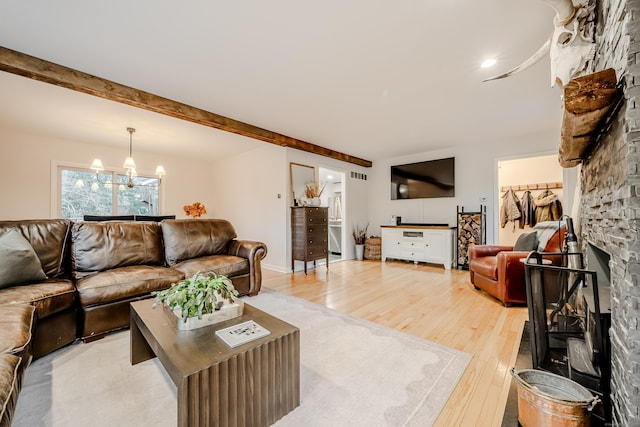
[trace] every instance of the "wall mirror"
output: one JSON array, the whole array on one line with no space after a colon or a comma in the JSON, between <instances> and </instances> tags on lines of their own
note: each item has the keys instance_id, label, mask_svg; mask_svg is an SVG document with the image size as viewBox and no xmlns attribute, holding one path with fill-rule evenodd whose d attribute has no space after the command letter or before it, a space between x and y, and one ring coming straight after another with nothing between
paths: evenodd
<instances>
[{"instance_id":1,"label":"wall mirror","mask_svg":"<svg viewBox=\"0 0 640 427\"><path fill-rule=\"evenodd\" d=\"M290 179L292 202L291 200L292 205L296 205L296 200L298 200L305 197L305 184L308 182L315 182L315 167L298 163L290 162Z\"/></svg>"}]
</instances>

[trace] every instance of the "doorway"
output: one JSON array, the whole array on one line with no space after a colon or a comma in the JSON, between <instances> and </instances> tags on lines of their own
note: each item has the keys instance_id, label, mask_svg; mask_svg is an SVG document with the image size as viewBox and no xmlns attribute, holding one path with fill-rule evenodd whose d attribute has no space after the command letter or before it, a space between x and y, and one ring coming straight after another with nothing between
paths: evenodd
<instances>
[{"instance_id":1,"label":"doorway","mask_svg":"<svg viewBox=\"0 0 640 427\"><path fill-rule=\"evenodd\" d=\"M321 196L321 205L328 207L329 224L328 225L328 237L329 259L330 262L342 260L344 255L345 234L344 219L344 193L345 173L323 167L319 167L319 182L326 185Z\"/></svg>"},{"instance_id":2,"label":"doorway","mask_svg":"<svg viewBox=\"0 0 640 427\"><path fill-rule=\"evenodd\" d=\"M519 220L508 222L502 227L501 214L504 195L509 189L513 190L519 202L528 190L533 199L542 198L546 194L551 193L557 197L564 211L568 211L569 207L565 206L565 198L563 192L563 168L558 164L557 154L543 155L498 161L498 193L496 209L498 222L498 245L513 245L520 235L531 232L532 224L521 225Z\"/></svg>"}]
</instances>

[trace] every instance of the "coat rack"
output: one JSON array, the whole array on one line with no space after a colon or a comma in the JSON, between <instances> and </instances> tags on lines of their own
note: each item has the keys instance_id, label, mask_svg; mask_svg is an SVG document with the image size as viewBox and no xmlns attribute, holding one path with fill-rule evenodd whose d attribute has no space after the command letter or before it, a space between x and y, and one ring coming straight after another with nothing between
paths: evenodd
<instances>
[{"instance_id":1,"label":"coat rack","mask_svg":"<svg viewBox=\"0 0 640 427\"><path fill-rule=\"evenodd\" d=\"M541 183L520 185L516 185L502 186L500 190L502 192L508 191L510 188L514 191L541 190L555 189L559 189L563 188L562 182L553 182L551 183Z\"/></svg>"}]
</instances>

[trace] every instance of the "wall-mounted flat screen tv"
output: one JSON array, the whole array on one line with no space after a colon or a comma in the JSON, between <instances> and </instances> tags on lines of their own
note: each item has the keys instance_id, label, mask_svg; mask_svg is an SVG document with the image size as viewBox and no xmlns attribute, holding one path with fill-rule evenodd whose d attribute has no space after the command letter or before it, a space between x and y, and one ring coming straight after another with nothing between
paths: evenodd
<instances>
[{"instance_id":1,"label":"wall-mounted flat screen tv","mask_svg":"<svg viewBox=\"0 0 640 427\"><path fill-rule=\"evenodd\" d=\"M415 163L391 166L391 200L404 199L427 198L455 197L455 157L441 159L419 162Z\"/></svg>"}]
</instances>

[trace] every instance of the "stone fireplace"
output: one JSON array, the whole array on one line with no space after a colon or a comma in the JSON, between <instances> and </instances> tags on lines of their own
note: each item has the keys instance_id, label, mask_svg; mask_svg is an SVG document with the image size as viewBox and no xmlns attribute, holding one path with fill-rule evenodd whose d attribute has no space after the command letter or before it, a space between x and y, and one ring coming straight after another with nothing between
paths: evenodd
<instances>
[{"instance_id":1,"label":"stone fireplace","mask_svg":"<svg viewBox=\"0 0 640 427\"><path fill-rule=\"evenodd\" d=\"M612 353L612 388L613 425L640 426L640 242L638 229L640 219L640 0L603 0L598 2L598 16L596 36L597 52L591 71L614 68L623 88L624 97L622 107L615 115L612 124L581 165L581 182L580 215L581 229L579 238L583 252L587 254L587 269L604 268L610 274L612 311L610 336Z\"/></svg>"}]
</instances>

